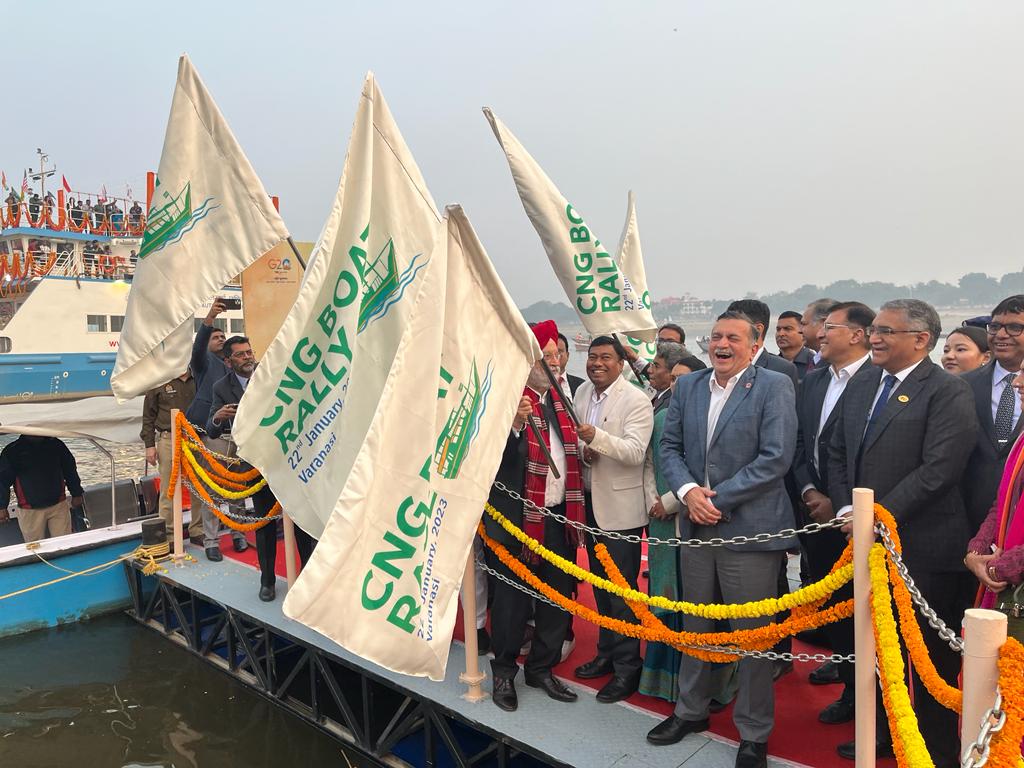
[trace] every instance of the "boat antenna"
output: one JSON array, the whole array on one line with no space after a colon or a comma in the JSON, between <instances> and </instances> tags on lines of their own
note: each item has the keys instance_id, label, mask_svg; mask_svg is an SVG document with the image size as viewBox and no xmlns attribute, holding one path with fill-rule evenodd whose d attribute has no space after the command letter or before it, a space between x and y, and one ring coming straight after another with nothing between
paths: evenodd
<instances>
[{"instance_id":1,"label":"boat antenna","mask_svg":"<svg viewBox=\"0 0 1024 768\"><path fill-rule=\"evenodd\" d=\"M49 159L48 154L44 152L40 147L36 151L39 156L39 172L33 173L31 168L28 169L29 173L29 178L40 181L40 197L45 197L45 181L48 176L53 176L56 170L55 166L51 169L46 169L46 163Z\"/></svg>"}]
</instances>

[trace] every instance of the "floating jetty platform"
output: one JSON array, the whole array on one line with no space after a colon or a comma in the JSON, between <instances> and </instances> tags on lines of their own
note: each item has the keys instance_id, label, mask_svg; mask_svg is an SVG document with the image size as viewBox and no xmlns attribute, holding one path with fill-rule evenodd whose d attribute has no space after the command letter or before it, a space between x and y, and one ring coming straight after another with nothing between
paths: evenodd
<instances>
[{"instance_id":1,"label":"floating jetty platform","mask_svg":"<svg viewBox=\"0 0 1024 768\"><path fill-rule=\"evenodd\" d=\"M528 768L539 766L586 768L732 768L735 760L735 744L696 734L671 747L653 747L644 737L660 718L626 704L597 703L592 689L574 684L581 698L573 704L557 703L518 679L519 711L506 714L487 700L473 704L462 697L466 686L457 680L465 662L462 644L453 644L445 681L439 683L394 673L354 655L317 632L284 616L281 607L286 586L279 580L277 601L265 604L257 599L258 577L253 567L229 559L210 565L193 546L189 551L201 559L178 566L168 564L165 572L144 576L139 563L124 563L130 595L130 615L142 625L160 633L287 710L383 766L431 766L461 768ZM791 762L771 760L771 766L793 766Z\"/></svg>"}]
</instances>

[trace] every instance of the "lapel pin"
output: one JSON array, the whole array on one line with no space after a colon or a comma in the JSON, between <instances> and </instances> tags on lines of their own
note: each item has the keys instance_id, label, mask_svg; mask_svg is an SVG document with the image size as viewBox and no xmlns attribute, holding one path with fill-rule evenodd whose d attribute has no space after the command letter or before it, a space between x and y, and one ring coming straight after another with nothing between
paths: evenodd
<instances>
[{"instance_id":1,"label":"lapel pin","mask_svg":"<svg viewBox=\"0 0 1024 768\"><path fill-rule=\"evenodd\" d=\"M910 399L908 395L903 394L905 395L899 395L896 399L901 403L905 403L909 402Z\"/></svg>"},{"instance_id":2,"label":"lapel pin","mask_svg":"<svg viewBox=\"0 0 1024 768\"><path fill-rule=\"evenodd\" d=\"M745 387L746 389L750 389L752 386L752 382L749 381L745 383Z\"/></svg>"}]
</instances>

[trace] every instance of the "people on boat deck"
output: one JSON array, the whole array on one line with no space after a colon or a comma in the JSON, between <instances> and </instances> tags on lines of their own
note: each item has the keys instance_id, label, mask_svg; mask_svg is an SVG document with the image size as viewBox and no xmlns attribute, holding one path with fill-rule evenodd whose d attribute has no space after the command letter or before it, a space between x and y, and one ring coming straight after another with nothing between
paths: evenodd
<instances>
[{"instance_id":1,"label":"people on boat deck","mask_svg":"<svg viewBox=\"0 0 1024 768\"><path fill-rule=\"evenodd\" d=\"M141 438L145 447L147 464L157 466L160 474L161 491L168 489L173 460L172 449L172 409L187 411L194 398L196 389L195 380L189 369L180 375L146 393L143 406ZM158 513L164 523L169 539L174 534L172 500L162 491L159 496ZM199 515L193 515L189 527L189 535L198 535L203 528Z\"/></svg>"},{"instance_id":2,"label":"people on boat deck","mask_svg":"<svg viewBox=\"0 0 1024 768\"><path fill-rule=\"evenodd\" d=\"M195 337L189 366L195 380L196 395L184 414L191 424L204 432L209 415L214 384L228 372L229 368L222 354L226 336L223 330L215 326L215 319L227 309L225 305L218 297L213 302ZM196 496L192 500L192 516L202 520L202 534L190 536L192 543L202 546L208 560L218 562L223 559L219 543L224 527L220 520L205 502ZM214 438L207 434L201 434L204 445L210 450L227 456L233 445L222 437ZM235 552L243 552L249 547L243 532L232 530L232 545Z\"/></svg>"},{"instance_id":3,"label":"people on boat deck","mask_svg":"<svg viewBox=\"0 0 1024 768\"><path fill-rule=\"evenodd\" d=\"M8 508L11 489L15 489L17 504L17 518L23 539L27 543L50 537L72 534L71 512L65 488L71 493L71 505L78 506L82 504L84 493L74 457L64 442L57 438L28 435L22 435L0 451L0 523L9 520Z\"/></svg>"},{"instance_id":4,"label":"people on boat deck","mask_svg":"<svg viewBox=\"0 0 1024 768\"><path fill-rule=\"evenodd\" d=\"M256 362L249 340L243 336L232 336L225 341L223 347L224 356L230 368L229 372L215 382L212 388L212 400L206 426L206 432L212 439L225 438L229 445L228 456L235 456L235 444L230 438L232 425L238 404L256 367ZM260 600L267 602L273 601L276 596L276 580L275 567L277 543L277 522L260 527L256 532L256 546L261 575ZM253 515L259 517L266 516L277 502L269 483L252 496ZM307 563L315 545L315 540L296 525L295 532L296 544L303 564ZM251 469L251 465L241 461L236 469L242 473Z\"/></svg>"}]
</instances>

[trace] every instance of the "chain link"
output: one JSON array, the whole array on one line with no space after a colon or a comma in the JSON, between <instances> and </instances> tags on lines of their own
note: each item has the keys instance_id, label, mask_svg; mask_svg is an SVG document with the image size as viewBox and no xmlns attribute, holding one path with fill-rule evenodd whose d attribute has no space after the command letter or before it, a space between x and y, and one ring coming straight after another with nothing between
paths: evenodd
<instances>
[{"instance_id":1,"label":"chain link","mask_svg":"<svg viewBox=\"0 0 1024 768\"><path fill-rule=\"evenodd\" d=\"M624 534L588 526L581 522L569 520L566 516L553 512L546 507L538 506L528 499L509 488L499 481L493 485L516 501L521 501L524 506L559 522L595 536L635 543L645 542L649 545L657 545L697 547L736 545L755 543L763 543L777 539L787 539L799 534L813 534L826 530L840 528L848 522L845 518L838 517L824 523L812 523L798 529L788 528L775 533L759 533L752 536L737 536L729 539L714 537L706 540L693 538L689 539L671 538L643 537L637 534Z\"/></svg>"},{"instance_id":2,"label":"chain link","mask_svg":"<svg viewBox=\"0 0 1024 768\"><path fill-rule=\"evenodd\" d=\"M234 521L240 523L251 523L267 521L274 521L280 517L280 512L271 516L254 516L241 514L230 510L240 508L245 508L244 503L239 503L232 500L222 500L222 504L226 504L230 511L221 510L221 512ZM191 497L195 499L200 499L201 495L190 481L183 478L181 482L189 489Z\"/></svg>"},{"instance_id":3,"label":"chain link","mask_svg":"<svg viewBox=\"0 0 1024 768\"><path fill-rule=\"evenodd\" d=\"M949 628L946 624L929 605L917 587L908 569L901 556L896 549L895 544L887 527L878 523L874 528L881 538L883 545L888 552L897 571L907 588L914 603L933 629L937 630L939 637L946 642L954 652L962 654L964 649L963 641L955 631Z\"/></svg>"},{"instance_id":4,"label":"chain link","mask_svg":"<svg viewBox=\"0 0 1024 768\"><path fill-rule=\"evenodd\" d=\"M681 644L684 648L725 654L791 662L797 661L822 663L826 662L843 663L855 663L855 655L791 653L779 653L771 651L749 651L727 646L712 646ZM521 583L491 568L483 560L476 558L475 563L476 567L505 583L536 599L567 612L565 608Z\"/></svg>"},{"instance_id":5,"label":"chain link","mask_svg":"<svg viewBox=\"0 0 1024 768\"><path fill-rule=\"evenodd\" d=\"M961 761L962 768L980 768L987 764L990 753L990 742L995 733L999 732L1005 724L1007 715L1006 711L1002 709L1002 698L1001 691L997 688L994 704L983 717L978 737L964 752Z\"/></svg>"}]
</instances>

